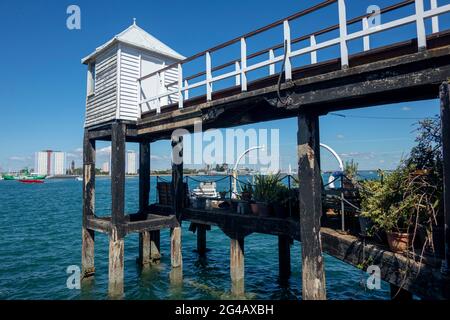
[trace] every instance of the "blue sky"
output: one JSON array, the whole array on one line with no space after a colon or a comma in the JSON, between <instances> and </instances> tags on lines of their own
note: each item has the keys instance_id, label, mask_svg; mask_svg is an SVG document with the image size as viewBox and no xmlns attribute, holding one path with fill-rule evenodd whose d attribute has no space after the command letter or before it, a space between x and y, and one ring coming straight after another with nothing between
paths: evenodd
<instances>
[{"instance_id":1,"label":"blue sky","mask_svg":"<svg viewBox=\"0 0 450 320\"><path fill-rule=\"evenodd\" d=\"M132 0L126 1L42 1L20 1L2 0L0 4L0 24L3 44L0 53L2 69L0 77L0 106L1 110L0 141L0 170L13 170L34 164L34 152L44 149L65 150L80 166L86 87L86 68L81 64L80 59L130 25L133 17L137 18L138 25L182 54L188 56L277 20L319 2L307 1L278 0L275 6L273 1L258 0L238 1L177 1L149 1ZM362 169L393 168L413 144L414 137L413 126L417 119L437 115L439 101L431 100L341 112L346 118L330 115L321 118L321 141L334 147L345 159L354 158ZM281 146L281 167L286 168L290 162L295 168L296 158L295 152L297 123L294 119L257 124L256 128L280 128ZM290 25L294 37L335 23L331 14L326 11ZM165 141L152 144L153 161L151 166L155 169L168 167L169 143ZM410 38L415 27L410 26L373 37L372 44L378 46L390 41ZM350 0L348 4L348 18L361 15L369 4L376 4L382 7L397 2L393 0L368 1ZM67 30L66 25L66 9L71 3L81 7L81 30ZM250 50L257 50L267 46L265 39L256 39L249 43ZM331 158L323 154L324 169L331 170L337 168ZM324 60L336 54L336 48L319 54L319 60ZM441 29L449 28L450 20L447 15L441 19ZM365 119L357 117L387 117L407 118L396 120ZM350 52L360 51L361 42L350 43ZM99 156L99 167L104 159L101 150ZM388 20L394 18L396 14L381 18ZM99 143L99 151L108 145ZM135 145L130 145L129 149L137 149ZM220 57L213 61L220 64ZM438 1L443 4L449 1Z\"/></svg>"}]
</instances>

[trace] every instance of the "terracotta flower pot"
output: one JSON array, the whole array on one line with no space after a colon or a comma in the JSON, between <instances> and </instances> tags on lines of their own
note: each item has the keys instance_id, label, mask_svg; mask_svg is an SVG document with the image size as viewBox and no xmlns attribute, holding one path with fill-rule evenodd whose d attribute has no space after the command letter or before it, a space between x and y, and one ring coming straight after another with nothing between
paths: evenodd
<instances>
[{"instance_id":1,"label":"terracotta flower pot","mask_svg":"<svg viewBox=\"0 0 450 320\"><path fill-rule=\"evenodd\" d=\"M255 203L251 203L250 205L252 214L255 215L259 215L259 206Z\"/></svg>"},{"instance_id":2,"label":"terracotta flower pot","mask_svg":"<svg viewBox=\"0 0 450 320\"><path fill-rule=\"evenodd\" d=\"M387 232L387 238L389 247L393 253L403 253L407 251L411 245L412 235L409 233Z\"/></svg>"}]
</instances>

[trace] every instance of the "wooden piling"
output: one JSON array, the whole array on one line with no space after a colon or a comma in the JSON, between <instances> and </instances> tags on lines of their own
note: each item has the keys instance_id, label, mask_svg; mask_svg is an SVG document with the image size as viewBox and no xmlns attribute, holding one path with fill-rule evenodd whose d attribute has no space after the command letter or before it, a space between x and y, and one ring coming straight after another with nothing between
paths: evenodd
<instances>
[{"instance_id":1,"label":"wooden piling","mask_svg":"<svg viewBox=\"0 0 450 320\"><path fill-rule=\"evenodd\" d=\"M82 232L82 266L81 279L87 278L95 274L94 255L95 231L87 229L87 220L89 217L94 215L95 201L95 140L89 140L88 131L85 129L83 148L83 218L82 225L83 223Z\"/></svg>"},{"instance_id":2,"label":"wooden piling","mask_svg":"<svg viewBox=\"0 0 450 320\"><path fill-rule=\"evenodd\" d=\"M199 256L204 257L206 254L206 240L207 226L205 225L198 224L196 229L197 235L197 251L199 255Z\"/></svg>"},{"instance_id":3,"label":"wooden piling","mask_svg":"<svg viewBox=\"0 0 450 320\"><path fill-rule=\"evenodd\" d=\"M445 273L450 273L450 102L449 83L444 81L440 87L440 104L441 126L441 131L443 158L443 203L445 227L444 229L445 233L445 259L442 268Z\"/></svg>"},{"instance_id":4,"label":"wooden piling","mask_svg":"<svg viewBox=\"0 0 450 320\"><path fill-rule=\"evenodd\" d=\"M139 145L139 211L141 214L145 213L147 209L149 204L150 190L150 144L147 142L141 142Z\"/></svg>"},{"instance_id":5,"label":"wooden piling","mask_svg":"<svg viewBox=\"0 0 450 320\"><path fill-rule=\"evenodd\" d=\"M183 136L172 136L172 140L171 144L172 148L172 184L171 182L173 204L172 205L173 212L176 216L180 226L171 229L171 260L172 268L182 268L181 232L181 217L183 206L184 195L183 172Z\"/></svg>"},{"instance_id":6,"label":"wooden piling","mask_svg":"<svg viewBox=\"0 0 450 320\"><path fill-rule=\"evenodd\" d=\"M230 239L230 265L231 287L231 291L232 295L237 296L241 296L245 293L244 271L245 267L244 260L244 237L238 233L234 233Z\"/></svg>"},{"instance_id":7,"label":"wooden piling","mask_svg":"<svg viewBox=\"0 0 450 320\"><path fill-rule=\"evenodd\" d=\"M109 272L108 293L111 298L122 298L124 291L124 239L120 237L120 232L115 228L113 228L110 235L109 240Z\"/></svg>"},{"instance_id":8,"label":"wooden piling","mask_svg":"<svg viewBox=\"0 0 450 320\"><path fill-rule=\"evenodd\" d=\"M325 279L320 230L320 221L322 213L321 190L321 178L318 157L316 151L320 142L316 133L318 126L318 116L304 113L300 113L298 117L298 147L299 167L298 172L300 184L299 190L300 218L300 232L302 247L302 296L303 300L326 300L326 295Z\"/></svg>"},{"instance_id":9,"label":"wooden piling","mask_svg":"<svg viewBox=\"0 0 450 320\"><path fill-rule=\"evenodd\" d=\"M149 204L150 190L150 142L141 142L139 145L139 213L143 218L147 213ZM139 234L139 262L141 266L145 266L160 262L159 247L159 231L144 231ZM157 236L151 233L158 232ZM153 240L158 239L157 243Z\"/></svg>"},{"instance_id":10,"label":"wooden piling","mask_svg":"<svg viewBox=\"0 0 450 320\"><path fill-rule=\"evenodd\" d=\"M109 251L109 292L110 296L123 296L124 256L124 210L125 206L124 202L125 190L125 162L126 142L125 138L126 132L126 127L123 123L117 122L112 123L111 160L111 189L112 207L110 240Z\"/></svg>"},{"instance_id":11,"label":"wooden piling","mask_svg":"<svg viewBox=\"0 0 450 320\"><path fill-rule=\"evenodd\" d=\"M278 237L278 242L279 264L279 274L280 282L285 284L288 280L291 274L291 270L290 247L290 236L281 235L279 236Z\"/></svg>"}]
</instances>

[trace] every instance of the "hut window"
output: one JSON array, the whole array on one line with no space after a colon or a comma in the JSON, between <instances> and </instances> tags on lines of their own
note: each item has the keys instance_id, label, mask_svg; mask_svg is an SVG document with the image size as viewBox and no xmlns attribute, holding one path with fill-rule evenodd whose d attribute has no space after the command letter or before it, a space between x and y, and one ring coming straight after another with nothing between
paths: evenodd
<instances>
[{"instance_id":1,"label":"hut window","mask_svg":"<svg viewBox=\"0 0 450 320\"><path fill-rule=\"evenodd\" d=\"M94 94L95 92L95 63L90 63L88 67L88 73L87 88L87 92L88 96Z\"/></svg>"}]
</instances>

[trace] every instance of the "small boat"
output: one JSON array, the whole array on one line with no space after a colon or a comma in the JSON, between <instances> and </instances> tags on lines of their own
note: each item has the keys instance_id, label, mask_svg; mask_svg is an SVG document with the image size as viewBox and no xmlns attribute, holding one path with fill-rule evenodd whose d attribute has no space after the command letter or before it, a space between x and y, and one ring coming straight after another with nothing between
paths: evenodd
<instances>
[{"instance_id":1,"label":"small boat","mask_svg":"<svg viewBox=\"0 0 450 320\"><path fill-rule=\"evenodd\" d=\"M76 181L83 181L83 178L81 177L76 177Z\"/></svg>"},{"instance_id":2,"label":"small boat","mask_svg":"<svg viewBox=\"0 0 450 320\"><path fill-rule=\"evenodd\" d=\"M19 179L18 181L22 183L29 184L40 184L44 183L44 180L34 179Z\"/></svg>"}]
</instances>

